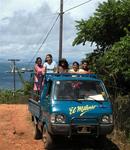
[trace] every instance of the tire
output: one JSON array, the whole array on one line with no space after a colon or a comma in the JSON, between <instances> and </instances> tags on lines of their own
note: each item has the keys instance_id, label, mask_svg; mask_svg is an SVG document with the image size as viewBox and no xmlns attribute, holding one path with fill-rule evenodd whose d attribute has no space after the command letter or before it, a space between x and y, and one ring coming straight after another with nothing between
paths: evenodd
<instances>
[{"instance_id":1,"label":"tire","mask_svg":"<svg viewBox=\"0 0 130 150\"><path fill-rule=\"evenodd\" d=\"M38 124L36 124L35 127L34 139L38 140L41 139L42 139L42 129L41 131L38 127Z\"/></svg>"},{"instance_id":2,"label":"tire","mask_svg":"<svg viewBox=\"0 0 130 150\"><path fill-rule=\"evenodd\" d=\"M49 132L48 134L48 131L46 127L46 125L44 125L43 128L42 140L43 140L45 150L49 150L52 149L54 145L52 144L54 144L52 136Z\"/></svg>"}]
</instances>

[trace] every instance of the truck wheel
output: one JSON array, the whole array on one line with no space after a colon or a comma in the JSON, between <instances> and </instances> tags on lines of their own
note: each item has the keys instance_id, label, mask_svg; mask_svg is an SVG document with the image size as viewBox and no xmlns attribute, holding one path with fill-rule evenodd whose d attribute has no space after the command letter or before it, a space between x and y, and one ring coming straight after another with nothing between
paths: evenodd
<instances>
[{"instance_id":1,"label":"truck wheel","mask_svg":"<svg viewBox=\"0 0 130 150\"><path fill-rule=\"evenodd\" d=\"M53 140L52 135L48 133L46 126L44 125L43 129L43 133L42 138L44 144L44 148L47 150L49 150L53 148Z\"/></svg>"},{"instance_id":2,"label":"truck wheel","mask_svg":"<svg viewBox=\"0 0 130 150\"><path fill-rule=\"evenodd\" d=\"M38 128L38 124L35 125L35 130L34 139L39 140L37 139L42 139L42 131Z\"/></svg>"}]
</instances>

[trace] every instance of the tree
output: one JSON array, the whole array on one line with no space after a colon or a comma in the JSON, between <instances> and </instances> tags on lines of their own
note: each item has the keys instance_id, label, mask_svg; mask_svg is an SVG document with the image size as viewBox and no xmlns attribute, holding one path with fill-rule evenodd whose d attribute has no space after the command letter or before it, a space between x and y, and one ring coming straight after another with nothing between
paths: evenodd
<instances>
[{"instance_id":1,"label":"tree","mask_svg":"<svg viewBox=\"0 0 130 150\"><path fill-rule=\"evenodd\" d=\"M113 101L115 121L115 125L118 129L125 130L127 138L130 138L130 120L129 116L130 100L130 14L130 0L109 0L100 4L93 17L91 17L87 20L77 21L76 30L77 28L77 36L74 41L72 45L77 45L82 43L84 45L88 41L96 44L96 48L91 54L87 54L86 57L90 64L90 66L105 82L111 94L114 98Z\"/></svg>"},{"instance_id":2,"label":"tree","mask_svg":"<svg viewBox=\"0 0 130 150\"><path fill-rule=\"evenodd\" d=\"M77 31L77 36L74 41L72 45L77 45L82 43L84 45L88 41L94 43L96 43L96 48L91 54L87 55L87 59L90 63L91 68L97 73L100 74L105 81L114 87L121 87L127 89L130 85L126 84L129 80L130 75L129 77L130 70L128 69L130 64L130 59L129 55L130 51L129 37L130 33L130 0L109 0L106 2L104 2L98 6L95 13L93 17L91 17L87 20L85 20L77 21L77 23L76 27L78 32ZM114 91L116 91L115 88Z\"/></svg>"},{"instance_id":3,"label":"tree","mask_svg":"<svg viewBox=\"0 0 130 150\"><path fill-rule=\"evenodd\" d=\"M109 78L113 78L114 83L116 87L120 88L122 92L123 89L125 92L129 92L130 86L130 67L129 69L130 63L130 36L128 35L124 37L119 41L114 44L113 44L112 48L108 51L101 57L97 60L98 66L99 68L99 64L102 69L98 69L99 73L104 75L108 77ZM119 93L119 89L118 90Z\"/></svg>"},{"instance_id":4,"label":"tree","mask_svg":"<svg viewBox=\"0 0 130 150\"><path fill-rule=\"evenodd\" d=\"M77 36L74 41L73 44L73 45L77 45L82 43L83 45L88 41L94 43L96 43L98 52L99 51L104 51L108 49L116 42L120 40L120 37L124 37L126 34L125 30L123 29L128 28L126 29L130 30L129 23L130 25L130 0L109 0L106 2L104 2L98 6L94 15L87 20L76 21L77 25L76 26L77 32Z\"/></svg>"}]
</instances>

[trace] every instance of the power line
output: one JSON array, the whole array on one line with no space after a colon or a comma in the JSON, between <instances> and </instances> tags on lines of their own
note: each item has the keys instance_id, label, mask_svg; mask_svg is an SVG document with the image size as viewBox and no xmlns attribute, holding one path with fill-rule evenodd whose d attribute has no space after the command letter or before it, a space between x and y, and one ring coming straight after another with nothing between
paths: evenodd
<instances>
[{"instance_id":1,"label":"power line","mask_svg":"<svg viewBox=\"0 0 130 150\"><path fill-rule=\"evenodd\" d=\"M30 65L36 56L43 45L47 39L55 25L59 17L59 13L57 17L55 20L50 29L47 33L43 41L39 47L35 54L29 63L28 66Z\"/></svg>"},{"instance_id":2,"label":"power line","mask_svg":"<svg viewBox=\"0 0 130 150\"><path fill-rule=\"evenodd\" d=\"M60 13L55 20L52 26L46 35L45 38L38 49L33 57L29 63L29 65L30 65L36 56L43 45L46 41L48 37L56 23L60 15ZM90 2L91 1L93 0L89 0L85 2L75 6L64 11L63 13L65 13L71 10L81 6L85 4Z\"/></svg>"},{"instance_id":3,"label":"power line","mask_svg":"<svg viewBox=\"0 0 130 150\"><path fill-rule=\"evenodd\" d=\"M32 63L34 58L35 58L43 44L44 44L46 40L53 28L55 24L58 19L58 18L60 15L61 14L57 11L61 8L59 8L55 11L56 12L51 15L47 15L50 16L54 15L58 14L58 15L54 22L52 26L46 35L46 36L41 45L38 49L35 54L31 60L28 64L28 66ZM37 43L41 43L39 42L41 41L43 37L41 38L40 39ZM45 17L47 16L46 14ZM69 0L65 0L67 1Z\"/></svg>"},{"instance_id":4,"label":"power line","mask_svg":"<svg viewBox=\"0 0 130 150\"><path fill-rule=\"evenodd\" d=\"M36 45L39 45L41 42L41 40L42 42L44 37L42 36L36 43ZM51 20L48 24L50 25L53 21L54 19L55 18L51 19ZM48 26L47 25L47 27L48 27Z\"/></svg>"},{"instance_id":5,"label":"power line","mask_svg":"<svg viewBox=\"0 0 130 150\"><path fill-rule=\"evenodd\" d=\"M85 2L75 6L64 11L64 13L65 13L71 10L81 6L85 4L90 2L91 1L93 0L89 0Z\"/></svg>"}]
</instances>

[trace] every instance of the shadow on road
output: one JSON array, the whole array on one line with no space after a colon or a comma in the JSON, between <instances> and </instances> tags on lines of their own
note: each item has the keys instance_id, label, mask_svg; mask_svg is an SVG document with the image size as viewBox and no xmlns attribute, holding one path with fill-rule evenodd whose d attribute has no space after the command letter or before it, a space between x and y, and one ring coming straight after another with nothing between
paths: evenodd
<instances>
[{"instance_id":1,"label":"shadow on road","mask_svg":"<svg viewBox=\"0 0 130 150\"><path fill-rule=\"evenodd\" d=\"M105 138L97 139L88 138L84 137L86 138L75 139L67 141L59 141L55 148L53 149L56 150L119 150L118 146L112 142L112 141L107 138L103 137Z\"/></svg>"}]
</instances>

